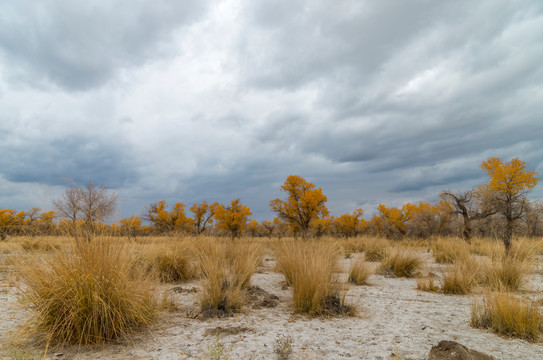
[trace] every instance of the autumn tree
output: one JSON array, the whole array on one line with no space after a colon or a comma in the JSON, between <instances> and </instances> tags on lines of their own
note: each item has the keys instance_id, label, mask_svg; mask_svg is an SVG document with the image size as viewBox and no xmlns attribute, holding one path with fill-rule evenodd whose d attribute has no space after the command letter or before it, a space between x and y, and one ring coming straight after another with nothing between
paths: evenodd
<instances>
[{"instance_id":1,"label":"autumn tree","mask_svg":"<svg viewBox=\"0 0 543 360\"><path fill-rule=\"evenodd\" d=\"M18 212L14 209L0 209L0 241L4 241L8 236L19 232L23 224L25 215L24 211Z\"/></svg>"},{"instance_id":2,"label":"autumn tree","mask_svg":"<svg viewBox=\"0 0 543 360\"><path fill-rule=\"evenodd\" d=\"M329 217L326 217L322 218L317 218L311 221L310 226L311 230L313 233L315 237L319 238L323 236L329 232L331 227L331 224L333 219Z\"/></svg>"},{"instance_id":3,"label":"autumn tree","mask_svg":"<svg viewBox=\"0 0 543 360\"><path fill-rule=\"evenodd\" d=\"M504 233L503 240L506 251L508 254L511 247L512 237L514 222L522 217L525 213L527 206L527 195L531 189L535 187L539 181L538 172L534 170L528 170L525 163L517 158L513 158L510 162L503 162L500 158L494 157L481 163L481 168L489 177L488 183L480 187L478 191L490 193L495 211L506 219L506 230Z\"/></svg>"},{"instance_id":4,"label":"autumn tree","mask_svg":"<svg viewBox=\"0 0 543 360\"><path fill-rule=\"evenodd\" d=\"M294 233L300 231L302 238L307 237L310 226L312 220L329 215L325 205L327 198L323 194L321 188L317 188L314 184L306 181L303 177L295 175L290 175L281 187L281 191L287 192L287 200L275 199L270 202L270 206L273 211L277 213L279 218L289 224Z\"/></svg>"},{"instance_id":5,"label":"autumn tree","mask_svg":"<svg viewBox=\"0 0 543 360\"><path fill-rule=\"evenodd\" d=\"M137 235L139 235L141 231L141 227L142 223L140 218L137 216L130 216L132 217L121 219L120 222L120 232L122 236L127 236L125 237L136 239Z\"/></svg>"},{"instance_id":6,"label":"autumn tree","mask_svg":"<svg viewBox=\"0 0 543 360\"><path fill-rule=\"evenodd\" d=\"M160 201L149 205L146 210L145 219L151 222L153 226L158 232L172 234L178 232L187 232L191 230L192 223L192 219L187 217L185 211L185 204L177 201L171 211L167 210L168 206L164 200Z\"/></svg>"},{"instance_id":7,"label":"autumn tree","mask_svg":"<svg viewBox=\"0 0 543 360\"><path fill-rule=\"evenodd\" d=\"M218 205L215 212L217 223L217 227L228 232L232 238L240 237L244 229L245 229L248 217L252 215L250 208L243 205L238 198L231 201L230 206Z\"/></svg>"},{"instance_id":8,"label":"autumn tree","mask_svg":"<svg viewBox=\"0 0 543 360\"><path fill-rule=\"evenodd\" d=\"M412 208L409 203L402 206L402 208L394 207L388 208L383 204L379 204L377 211L380 214L372 219L374 226L376 226L380 233L383 232L387 237L392 238L402 237L406 235L408 230L408 224L412 210Z\"/></svg>"},{"instance_id":9,"label":"autumn tree","mask_svg":"<svg viewBox=\"0 0 543 360\"><path fill-rule=\"evenodd\" d=\"M249 235L254 238L256 236L257 236L260 229L260 225L257 220L252 219L247 223L246 230Z\"/></svg>"},{"instance_id":10,"label":"autumn tree","mask_svg":"<svg viewBox=\"0 0 543 360\"><path fill-rule=\"evenodd\" d=\"M346 237L353 237L357 235L361 229L360 227L363 213L363 209L357 209L351 214L344 214L334 219L334 225L338 234L338 235Z\"/></svg>"},{"instance_id":11,"label":"autumn tree","mask_svg":"<svg viewBox=\"0 0 543 360\"><path fill-rule=\"evenodd\" d=\"M194 213L193 223L194 231L199 235L205 231L207 226L211 226L213 224L216 208L218 207L218 203L208 204L207 201L203 201L201 204L194 204L190 209L191 212Z\"/></svg>"}]
</instances>

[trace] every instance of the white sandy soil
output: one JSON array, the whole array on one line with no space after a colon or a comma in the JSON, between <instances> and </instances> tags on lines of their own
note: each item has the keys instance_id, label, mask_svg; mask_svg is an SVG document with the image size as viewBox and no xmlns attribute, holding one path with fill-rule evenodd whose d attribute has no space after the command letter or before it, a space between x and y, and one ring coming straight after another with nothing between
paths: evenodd
<instances>
[{"instance_id":1,"label":"white sandy soil","mask_svg":"<svg viewBox=\"0 0 543 360\"><path fill-rule=\"evenodd\" d=\"M230 359L278 359L274 351L277 338L289 336L293 339L293 354L290 359L379 359L402 358L425 359L432 346L443 340L454 340L468 347L504 360L515 359L543 359L543 344L504 338L486 330L474 329L469 325L472 296L453 296L417 291L415 279L389 278L382 275L374 275L370 278L371 286L348 286L345 299L359 309L359 317L313 318L293 314L290 302L291 298L290 290L282 287L283 275L273 272L273 260L267 256L260 271L252 277L252 283L279 298L277 307L254 309L249 305L243 313L227 318L200 320L193 316L198 310L198 292L179 291L194 288L199 291L199 282L160 286L161 290L169 293L178 310L166 313L162 316L156 328L120 343L97 347L51 349L47 355L48 359L205 359L205 353L217 340L213 331L220 327L223 331L218 338L230 350ZM15 289L9 286L8 275L0 272L0 341L5 345L12 342L10 335L28 314L17 306L17 295ZM543 283L541 274L532 274L526 286L526 296L535 299L540 299ZM0 349L0 359L11 359L21 355L9 345ZM425 270L439 273L440 265L432 264ZM347 270L352 259L342 259L340 266ZM40 354L35 350L25 350L27 355ZM430 254L422 254L428 262L432 262ZM345 281L347 275L341 274L340 279Z\"/></svg>"}]
</instances>

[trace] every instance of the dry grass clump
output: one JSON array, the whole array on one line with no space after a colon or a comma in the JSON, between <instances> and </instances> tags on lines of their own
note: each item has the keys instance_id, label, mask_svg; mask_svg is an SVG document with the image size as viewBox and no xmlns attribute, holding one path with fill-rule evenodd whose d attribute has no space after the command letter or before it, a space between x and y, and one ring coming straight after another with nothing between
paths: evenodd
<instances>
[{"instance_id":1,"label":"dry grass clump","mask_svg":"<svg viewBox=\"0 0 543 360\"><path fill-rule=\"evenodd\" d=\"M474 300L471 310L471 326L479 328L490 328L502 335L516 337L532 341L536 341L542 328L542 321L538 306L528 301L520 299L509 293L500 291L495 293L490 293L484 296L482 304Z\"/></svg>"},{"instance_id":2,"label":"dry grass clump","mask_svg":"<svg viewBox=\"0 0 543 360\"><path fill-rule=\"evenodd\" d=\"M373 275L374 271L372 267L364 261L364 257L358 257L354 262L350 270L349 275L348 282L358 285L367 285L369 276Z\"/></svg>"},{"instance_id":3,"label":"dry grass clump","mask_svg":"<svg viewBox=\"0 0 543 360\"><path fill-rule=\"evenodd\" d=\"M276 247L277 265L279 270L284 274L287 281L293 288L293 303L295 312L309 314L310 316L349 315L354 314L354 308L345 304L339 295L339 289L333 278L334 269L339 255L338 247L326 242L281 241Z\"/></svg>"},{"instance_id":4,"label":"dry grass clump","mask_svg":"<svg viewBox=\"0 0 543 360\"><path fill-rule=\"evenodd\" d=\"M125 337L129 333L138 328L151 324L156 314L157 306L153 293L152 283L146 276L134 276L130 251L126 246L115 245L103 239L96 239L89 243L79 243L66 251L58 251L50 257L40 258L33 257L29 260L25 260L19 268L22 283L20 287L24 303L34 315L25 328L31 334L41 335L47 343L56 344L69 343L82 344L96 344Z\"/></svg>"},{"instance_id":5,"label":"dry grass clump","mask_svg":"<svg viewBox=\"0 0 543 360\"><path fill-rule=\"evenodd\" d=\"M366 238L364 242L364 253L366 261L382 261L387 255L388 248L390 247L390 241L384 238L372 237L374 238Z\"/></svg>"},{"instance_id":6,"label":"dry grass clump","mask_svg":"<svg viewBox=\"0 0 543 360\"><path fill-rule=\"evenodd\" d=\"M418 278L416 279L417 287L418 290L430 292L435 292L439 291L439 287L435 282L435 280L433 276L429 276L422 278Z\"/></svg>"},{"instance_id":7,"label":"dry grass clump","mask_svg":"<svg viewBox=\"0 0 543 360\"><path fill-rule=\"evenodd\" d=\"M381 271L384 272L390 273L397 277L413 277L421 270L423 263L421 258L411 252L404 249L395 249L390 251L386 257L381 265Z\"/></svg>"},{"instance_id":8,"label":"dry grass clump","mask_svg":"<svg viewBox=\"0 0 543 360\"><path fill-rule=\"evenodd\" d=\"M441 291L446 294L461 295L472 293L473 288L480 282L480 264L473 256L462 256L454 259L454 265L449 266L449 268L444 271L441 280Z\"/></svg>"},{"instance_id":9,"label":"dry grass clump","mask_svg":"<svg viewBox=\"0 0 543 360\"><path fill-rule=\"evenodd\" d=\"M138 261L135 266L143 268L146 272L159 278L163 282L181 282L196 278L196 269L190 258L190 254L185 247L175 246L156 245L151 247L139 256Z\"/></svg>"},{"instance_id":10,"label":"dry grass clump","mask_svg":"<svg viewBox=\"0 0 543 360\"><path fill-rule=\"evenodd\" d=\"M345 239L341 240L340 244L343 249L344 254L348 257L352 254L357 253L363 252L365 247L365 243L363 238L355 237Z\"/></svg>"},{"instance_id":11,"label":"dry grass clump","mask_svg":"<svg viewBox=\"0 0 543 360\"><path fill-rule=\"evenodd\" d=\"M204 278L203 290L200 296L200 308L203 313L219 316L240 311L246 300L246 289L250 284L250 280L261 260L261 247L259 243L252 242L246 244L236 241L226 244L222 241L214 239L204 239L197 244L196 254L198 258L200 270L202 271Z\"/></svg>"},{"instance_id":12,"label":"dry grass clump","mask_svg":"<svg viewBox=\"0 0 543 360\"><path fill-rule=\"evenodd\" d=\"M439 239L432 243L431 248L435 258L436 263L445 264L452 264L458 258L467 256L469 252L469 248L464 241L459 239L455 240L443 239Z\"/></svg>"},{"instance_id":13,"label":"dry grass clump","mask_svg":"<svg viewBox=\"0 0 543 360\"><path fill-rule=\"evenodd\" d=\"M515 291L519 290L525 278L529 273L531 266L527 261L520 260L513 256L502 256L501 259L496 259L487 265L484 270L484 275L485 277L483 283L491 289L497 289L502 288L508 291Z\"/></svg>"}]
</instances>

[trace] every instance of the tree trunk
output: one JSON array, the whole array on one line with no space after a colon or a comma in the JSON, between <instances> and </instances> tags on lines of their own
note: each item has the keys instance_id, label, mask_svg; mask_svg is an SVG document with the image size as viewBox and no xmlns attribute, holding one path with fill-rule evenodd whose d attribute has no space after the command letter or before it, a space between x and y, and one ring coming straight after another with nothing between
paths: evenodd
<instances>
[{"instance_id":1,"label":"tree trunk","mask_svg":"<svg viewBox=\"0 0 543 360\"><path fill-rule=\"evenodd\" d=\"M505 248L506 254L507 255L509 255L510 250L511 246L513 229L513 220L511 219L507 219L506 230L503 240Z\"/></svg>"},{"instance_id":2,"label":"tree trunk","mask_svg":"<svg viewBox=\"0 0 543 360\"><path fill-rule=\"evenodd\" d=\"M464 240L469 244L471 244L471 236L472 232L471 225L471 221L468 217L464 217L464 226L462 235Z\"/></svg>"}]
</instances>

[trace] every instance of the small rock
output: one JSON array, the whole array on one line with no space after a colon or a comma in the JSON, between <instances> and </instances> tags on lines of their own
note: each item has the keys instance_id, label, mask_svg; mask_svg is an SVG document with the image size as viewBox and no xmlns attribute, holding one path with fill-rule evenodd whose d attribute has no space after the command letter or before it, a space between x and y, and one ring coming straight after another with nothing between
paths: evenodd
<instances>
[{"instance_id":1,"label":"small rock","mask_svg":"<svg viewBox=\"0 0 543 360\"><path fill-rule=\"evenodd\" d=\"M454 341L449 341L445 340L439 342L438 346L433 346L430 351L428 356L428 360L495 360L495 358L491 356L485 354L468 348Z\"/></svg>"}]
</instances>

